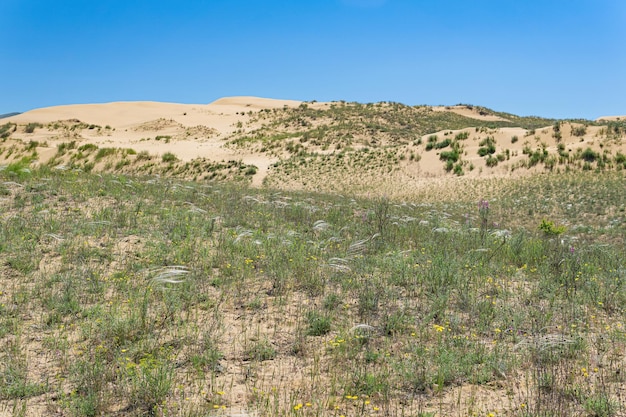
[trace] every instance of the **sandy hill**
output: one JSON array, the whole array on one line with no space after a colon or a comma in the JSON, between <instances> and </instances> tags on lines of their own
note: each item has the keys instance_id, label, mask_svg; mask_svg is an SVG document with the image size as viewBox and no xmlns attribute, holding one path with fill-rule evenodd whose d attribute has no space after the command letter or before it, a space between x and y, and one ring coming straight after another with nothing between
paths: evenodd
<instances>
[{"instance_id":1,"label":"sandy hill","mask_svg":"<svg viewBox=\"0 0 626 417\"><path fill-rule=\"evenodd\" d=\"M440 106L410 106L389 102L361 104L344 102L319 103L249 97L228 97L206 104L186 104L151 102L122 102L58 106L33 110L3 119L0 129L0 165L14 162L49 164L56 167L172 176L200 180L239 179L257 185L335 191L339 190L366 191L379 184L388 194L406 193L407 185L440 178L507 176L547 170L592 169L615 169L624 167L626 117L603 117L596 120L560 120L518 116L472 105Z\"/></svg>"}]
</instances>

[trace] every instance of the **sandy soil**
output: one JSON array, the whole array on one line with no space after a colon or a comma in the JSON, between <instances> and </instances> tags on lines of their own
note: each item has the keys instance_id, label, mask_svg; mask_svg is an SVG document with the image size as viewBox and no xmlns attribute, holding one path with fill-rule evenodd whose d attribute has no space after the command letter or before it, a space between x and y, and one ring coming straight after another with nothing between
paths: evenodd
<instances>
[{"instance_id":1,"label":"sandy soil","mask_svg":"<svg viewBox=\"0 0 626 417\"><path fill-rule=\"evenodd\" d=\"M209 104L186 104L151 102L121 102L57 106L33 110L13 117L7 118L3 121L24 125L30 123L50 124L60 121L78 120L84 123L99 125L102 129L85 130L80 133L87 141L102 147L126 147L159 155L170 151L184 161L200 157L215 161L240 160L245 163L255 165L260 169L253 179L253 185L260 185L269 167L277 159L260 154L243 153L224 146L225 139L245 124L247 129L252 129L258 126L248 124L251 114L262 109L282 108L286 106L293 107L300 105L301 101L268 99L253 97L230 97L221 99ZM22 139L45 142L52 146L39 152L41 162L45 162L56 153L56 143L65 141L70 138L53 129L39 128L33 134L20 134ZM159 136L170 136L173 140L153 140ZM104 129L107 125L111 129Z\"/></svg>"}]
</instances>

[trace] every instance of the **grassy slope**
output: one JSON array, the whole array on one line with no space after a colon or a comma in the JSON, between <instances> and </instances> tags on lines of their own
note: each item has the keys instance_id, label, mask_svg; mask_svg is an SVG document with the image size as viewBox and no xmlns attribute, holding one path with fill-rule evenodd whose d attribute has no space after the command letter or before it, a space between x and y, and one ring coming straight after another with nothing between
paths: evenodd
<instances>
[{"instance_id":1,"label":"grassy slope","mask_svg":"<svg viewBox=\"0 0 626 417\"><path fill-rule=\"evenodd\" d=\"M625 324L626 268L623 257L626 222L623 172L553 174L513 180L467 181L463 193L438 192L436 185L411 203L398 204L384 200L254 189L237 186L42 169L31 172L13 167L0 172L0 411L44 416L58 410L66 415L303 415L307 416L426 415L616 415L623 412ZM476 207L478 198L489 199L489 206ZM537 230L542 218L555 223Z\"/></svg>"}]
</instances>

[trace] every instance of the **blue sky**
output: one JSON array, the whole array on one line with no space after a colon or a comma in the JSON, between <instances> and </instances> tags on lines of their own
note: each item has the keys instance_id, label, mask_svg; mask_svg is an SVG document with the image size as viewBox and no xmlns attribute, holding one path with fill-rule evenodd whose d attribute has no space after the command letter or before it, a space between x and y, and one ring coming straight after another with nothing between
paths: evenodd
<instances>
[{"instance_id":1,"label":"blue sky","mask_svg":"<svg viewBox=\"0 0 626 417\"><path fill-rule=\"evenodd\" d=\"M144 100L205 104L224 96L247 95L285 99L329 101L338 100L365 102L394 101L412 105L469 103L518 114L566 118L595 118L603 115L626 114L626 1L620 0L242 0L0 0L0 113L64 104Z\"/></svg>"}]
</instances>

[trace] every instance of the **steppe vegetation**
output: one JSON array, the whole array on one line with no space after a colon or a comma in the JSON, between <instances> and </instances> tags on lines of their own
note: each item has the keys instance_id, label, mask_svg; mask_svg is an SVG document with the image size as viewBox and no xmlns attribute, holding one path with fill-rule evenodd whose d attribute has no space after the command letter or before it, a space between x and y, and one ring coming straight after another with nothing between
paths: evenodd
<instances>
[{"instance_id":1,"label":"steppe vegetation","mask_svg":"<svg viewBox=\"0 0 626 417\"><path fill-rule=\"evenodd\" d=\"M623 171L558 173L520 178L467 181L464 190L424 188L410 201L256 189L230 183L184 182L176 179L89 173L76 169L29 168L27 163L12 163L0 171L0 412L8 415L303 416L500 415L523 416L615 416L624 414L626 269L624 261L626 221Z\"/></svg>"},{"instance_id":2,"label":"steppe vegetation","mask_svg":"<svg viewBox=\"0 0 626 417\"><path fill-rule=\"evenodd\" d=\"M23 416L434 416L618 416L626 414L626 334L624 310L626 303L626 178L625 121L555 120L511 115L468 105L437 109L393 103L361 104L319 103L230 114L231 133L206 126L188 127L169 117L129 126L125 141L112 142L119 128L71 120L0 124L0 415ZM199 151L186 158L175 151L177 143L197 144L210 138L235 150L234 155L255 155L271 169L262 173L252 158L219 160ZM263 175L262 187L249 186L256 175Z\"/></svg>"}]
</instances>

